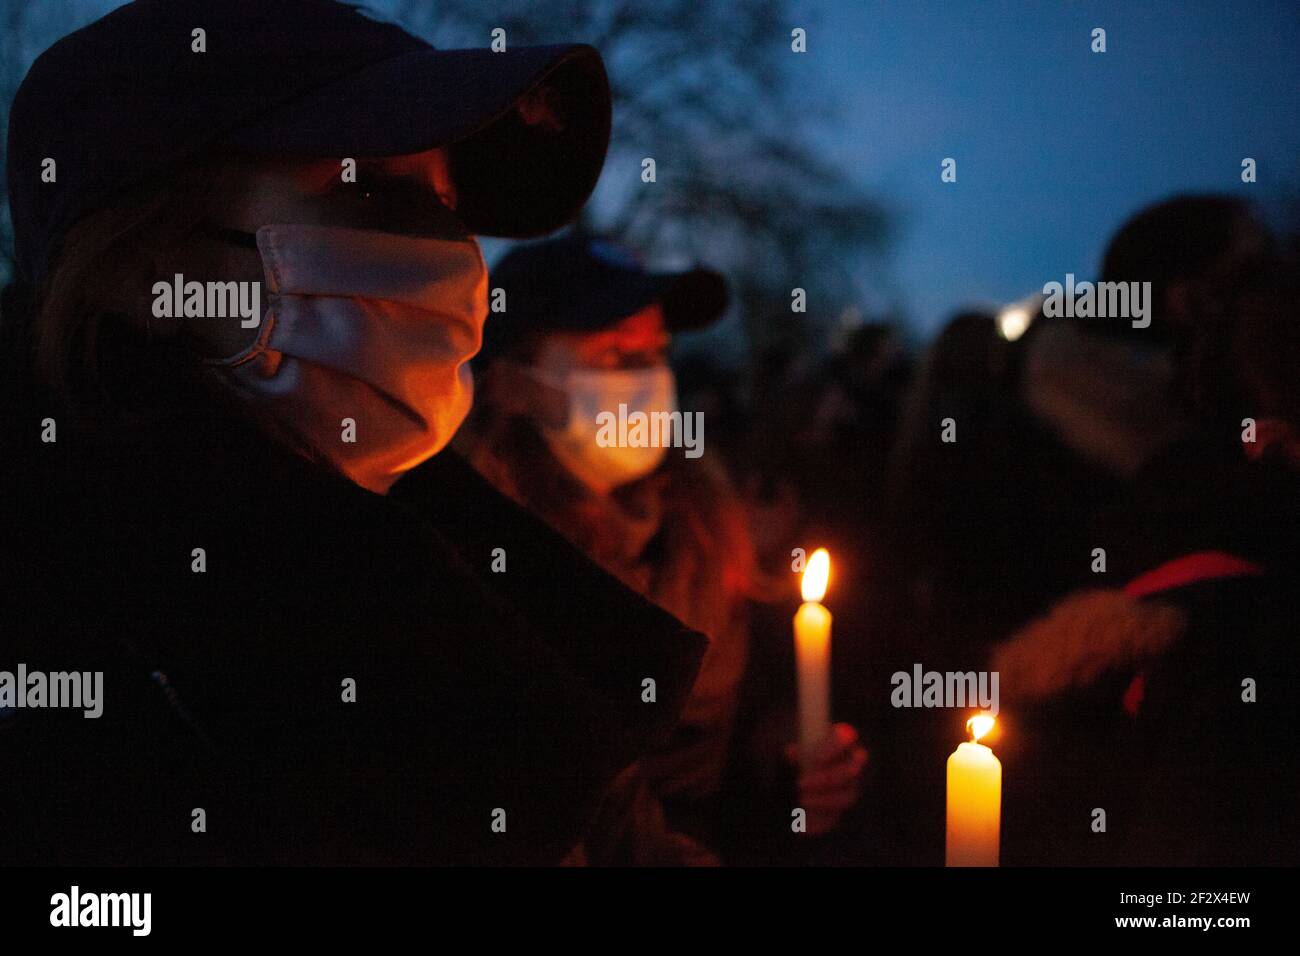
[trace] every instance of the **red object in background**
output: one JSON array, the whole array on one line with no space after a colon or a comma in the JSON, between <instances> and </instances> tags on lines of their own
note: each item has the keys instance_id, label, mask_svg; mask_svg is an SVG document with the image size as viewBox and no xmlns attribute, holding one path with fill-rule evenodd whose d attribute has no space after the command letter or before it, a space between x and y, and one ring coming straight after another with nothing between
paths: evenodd
<instances>
[{"instance_id":1,"label":"red object in background","mask_svg":"<svg viewBox=\"0 0 1300 956\"><path fill-rule=\"evenodd\" d=\"M1122 703L1125 711L1132 717L1136 717L1145 693L1145 672L1139 672L1134 678L1124 693Z\"/></svg>"},{"instance_id":2,"label":"red object in background","mask_svg":"<svg viewBox=\"0 0 1300 956\"><path fill-rule=\"evenodd\" d=\"M1176 558L1136 577L1123 588L1127 596L1138 598L1208 580L1247 576L1259 576L1265 573L1263 566L1228 553L1216 551L1203 551Z\"/></svg>"},{"instance_id":3,"label":"red object in background","mask_svg":"<svg viewBox=\"0 0 1300 956\"><path fill-rule=\"evenodd\" d=\"M1209 580L1248 576L1252 577L1264 574L1263 566L1228 553L1216 551L1202 551L1176 558L1136 577L1124 587L1124 593L1130 597L1139 598ZM1146 675L1144 671L1136 675L1123 694L1122 703L1124 709L1131 717L1136 717L1145 695Z\"/></svg>"}]
</instances>

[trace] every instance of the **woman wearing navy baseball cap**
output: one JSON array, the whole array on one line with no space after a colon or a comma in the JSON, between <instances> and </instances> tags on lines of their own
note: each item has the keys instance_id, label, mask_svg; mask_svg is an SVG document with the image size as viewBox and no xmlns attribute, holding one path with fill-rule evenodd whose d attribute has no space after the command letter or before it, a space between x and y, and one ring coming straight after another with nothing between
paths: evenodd
<instances>
[{"instance_id":1,"label":"woman wearing navy baseball cap","mask_svg":"<svg viewBox=\"0 0 1300 956\"><path fill-rule=\"evenodd\" d=\"M600 56L588 46L443 51L331 0L138 0L56 43L34 63L11 109L8 178L19 276L4 292L0 572L6 653L32 673L103 674L99 717L0 700L6 784L0 792L0 826L16 863L165 863L558 862L570 852L610 779L668 734L698 668L703 638L602 572L573 547L481 481L445 448L472 403L468 361L480 347L488 278L474 234L538 236L572 219L594 185L608 144L610 96ZM657 706L640 702L645 677L657 681Z\"/></svg>"}]
</instances>

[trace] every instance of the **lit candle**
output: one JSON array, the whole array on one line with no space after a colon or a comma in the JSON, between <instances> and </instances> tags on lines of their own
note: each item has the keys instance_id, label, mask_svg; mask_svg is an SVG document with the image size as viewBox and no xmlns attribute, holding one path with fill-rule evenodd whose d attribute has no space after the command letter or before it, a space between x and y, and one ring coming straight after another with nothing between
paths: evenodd
<instances>
[{"instance_id":1,"label":"lit candle","mask_svg":"<svg viewBox=\"0 0 1300 956\"><path fill-rule=\"evenodd\" d=\"M997 866L999 858L1001 777L1001 764L989 748L977 742L993 727L995 720L990 714L978 714L966 722L972 741L961 743L947 761L946 866Z\"/></svg>"},{"instance_id":2,"label":"lit candle","mask_svg":"<svg viewBox=\"0 0 1300 956\"><path fill-rule=\"evenodd\" d=\"M794 619L798 688L801 756L805 766L811 766L818 751L830 734L829 698L830 694L830 638L832 615L820 602L825 593L829 576L829 555L825 548L819 548L811 556L802 577L801 588L804 601Z\"/></svg>"}]
</instances>

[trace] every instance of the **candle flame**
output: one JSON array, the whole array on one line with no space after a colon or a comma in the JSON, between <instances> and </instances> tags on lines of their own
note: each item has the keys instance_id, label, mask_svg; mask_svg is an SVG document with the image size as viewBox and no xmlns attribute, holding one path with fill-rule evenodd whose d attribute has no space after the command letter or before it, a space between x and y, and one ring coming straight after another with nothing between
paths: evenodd
<instances>
[{"instance_id":1,"label":"candle flame","mask_svg":"<svg viewBox=\"0 0 1300 956\"><path fill-rule=\"evenodd\" d=\"M820 602L825 594L829 577L830 563L828 551L824 548L818 548L810 557L802 577L801 586L802 597L805 602Z\"/></svg>"},{"instance_id":2,"label":"candle flame","mask_svg":"<svg viewBox=\"0 0 1300 956\"><path fill-rule=\"evenodd\" d=\"M966 723L966 727L972 738L972 742L977 742L989 732L995 724L995 719L992 715L985 713L980 713L970 718Z\"/></svg>"}]
</instances>

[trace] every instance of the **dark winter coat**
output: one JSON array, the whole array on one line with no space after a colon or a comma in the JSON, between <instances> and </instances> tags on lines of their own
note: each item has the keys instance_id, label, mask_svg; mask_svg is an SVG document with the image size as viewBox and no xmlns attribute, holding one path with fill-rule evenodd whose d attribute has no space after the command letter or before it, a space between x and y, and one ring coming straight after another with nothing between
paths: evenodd
<instances>
[{"instance_id":1,"label":"dark winter coat","mask_svg":"<svg viewBox=\"0 0 1300 956\"><path fill-rule=\"evenodd\" d=\"M1127 586L1093 588L1065 599L999 648L991 666L999 672L1006 734L997 749L1004 763L1003 860L1008 863L1118 865L1271 865L1300 863L1300 825L1294 808L1300 793L1300 746L1295 735L1300 708L1300 661L1294 628L1300 590L1296 543L1300 522L1300 481L1274 461L1249 465L1241 457L1194 445L1172 450L1144 470L1123 510L1097 534L1112 560L1101 582L1118 576Z\"/></svg>"},{"instance_id":2,"label":"dark winter coat","mask_svg":"<svg viewBox=\"0 0 1300 956\"><path fill-rule=\"evenodd\" d=\"M104 716L40 709L0 709L0 862L147 864L274 863L552 863L573 848L611 779L645 752L663 744L692 685L705 640L597 568L566 541L496 492L448 452L406 476L387 497L372 494L281 447L219 405L183 404L149 409L136 424L75 428L65 417L54 443L40 442L40 410L7 408L0 523L0 669L104 671ZM644 680L656 681L656 703L642 703Z\"/></svg>"}]
</instances>

